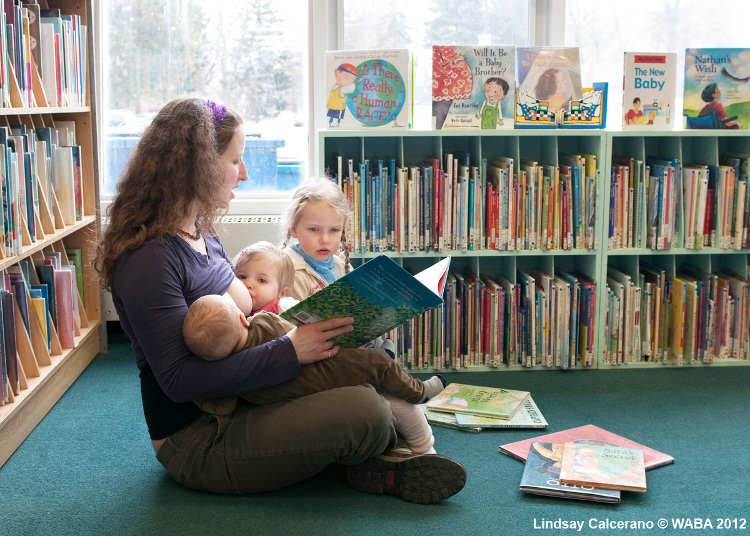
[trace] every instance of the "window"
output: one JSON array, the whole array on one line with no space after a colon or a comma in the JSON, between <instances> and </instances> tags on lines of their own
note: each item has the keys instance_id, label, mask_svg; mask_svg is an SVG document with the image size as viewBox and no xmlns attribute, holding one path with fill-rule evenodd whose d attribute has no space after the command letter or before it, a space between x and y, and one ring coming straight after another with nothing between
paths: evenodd
<instances>
[{"instance_id":1,"label":"window","mask_svg":"<svg viewBox=\"0 0 750 536\"><path fill-rule=\"evenodd\" d=\"M425 0L417 2L398 0L386 0L376 3L366 0L342 0L344 5L343 18L343 49L406 48L413 51L414 63L414 128L419 129L431 129L431 68L433 44L443 44L526 45L528 38L529 16L529 0L496 1L490 0Z\"/></svg>"},{"instance_id":2,"label":"window","mask_svg":"<svg viewBox=\"0 0 750 536\"><path fill-rule=\"evenodd\" d=\"M237 198L272 198L294 189L308 166L307 91L307 3L300 0L223 0L220 4L194 0L109 0L100 3L102 11L103 85L102 195L105 199L112 195L129 156L142 131L162 105L179 94L209 98L235 108L244 116L247 135L245 158L250 178L240 189Z\"/></svg>"}]
</instances>

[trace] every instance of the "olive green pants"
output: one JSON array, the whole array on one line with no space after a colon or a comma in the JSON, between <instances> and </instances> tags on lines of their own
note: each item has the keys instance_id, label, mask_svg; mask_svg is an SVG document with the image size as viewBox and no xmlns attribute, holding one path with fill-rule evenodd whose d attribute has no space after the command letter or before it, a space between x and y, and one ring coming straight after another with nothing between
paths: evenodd
<instances>
[{"instance_id":1,"label":"olive green pants","mask_svg":"<svg viewBox=\"0 0 750 536\"><path fill-rule=\"evenodd\" d=\"M280 403L262 406L239 404L230 415L204 414L187 427L168 438L158 451L157 458L178 483L189 488L224 494L247 494L276 490L315 475L333 463L355 465L394 447L397 437L390 405L370 384L328 390Z\"/></svg>"},{"instance_id":2,"label":"olive green pants","mask_svg":"<svg viewBox=\"0 0 750 536\"><path fill-rule=\"evenodd\" d=\"M275 386L239 396L243 399L256 405L266 405L286 401L316 393L342 387L368 384L397 398L413 403L421 403L424 399L424 383L404 371L399 364L385 354L373 350L341 348L335 356L313 363L302 366L302 374L296 378ZM249 334L246 348L259 345L284 335L295 326L272 313L261 312L250 318ZM225 397L225 398L195 401L202 411L216 415L230 415L238 405L238 397Z\"/></svg>"}]
</instances>

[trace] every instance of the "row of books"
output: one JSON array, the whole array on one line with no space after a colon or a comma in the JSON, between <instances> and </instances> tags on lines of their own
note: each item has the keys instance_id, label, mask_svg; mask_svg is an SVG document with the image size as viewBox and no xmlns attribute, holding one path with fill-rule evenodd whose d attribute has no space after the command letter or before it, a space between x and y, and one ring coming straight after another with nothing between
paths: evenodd
<instances>
[{"instance_id":1,"label":"row of books","mask_svg":"<svg viewBox=\"0 0 750 536\"><path fill-rule=\"evenodd\" d=\"M747 248L750 243L750 192L747 187L750 164L750 154L728 153L719 157L719 165L683 164L679 159L648 157L645 162L632 157L612 156L609 207L608 245L610 249L642 248L665 250L677 247L696 249L711 247L726 249Z\"/></svg>"},{"instance_id":2,"label":"row of books","mask_svg":"<svg viewBox=\"0 0 750 536\"><path fill-rule=\"evenodd\" d=\"M510 45L437 45L432 46L432 125L434 129L597 128L606 126L607 82L582 85L579 47L517 47ZM328 128L411 128L413 100L412 53L406 49L326 51L326 83L329 93L325 114ZM749 129L750 116L747 110L748 97L744 87L750 62L747 48L688 48L685 52L683 114L685 125L691 128L724 129ZM676 121L677 54L673 52L628 52L624 56L622 129L664 130L674 128Z\"/></svg>"},{"instance_id":3,"label":"row of books","mask_svg":"<svg viewBox=\"0 0 750 536\"><path fill-rule=\"evenodd\" d=\"M63 106L84 106L87 100L87 28L81 21L80 16L62 14L59 9L44 9L36 1L6 0L0 6L0 19L4 31L0 32L0 107Z\"/></svg>"},{"instance_id":4,"label":"row of books","mask_svg":"<svg viewBox=\"0 0 750 536\"><path fill-rule=\"evenodd\" d=\"M80 145L76 145L75 126L73 122L57 121L54 126L30 128L23 124L0 126L0 189L3 204L0 249L5 256L19 254L24 246L66 225L71 225L83 218L83 193Z\"/></svg>"},{"instance_id":5,"label":"row of books","mask_svg":"<svg viewBox=\"0 0 750 536\"><path fill-rule=\"evenodd\" d=\"M665 270L649 263L641 262L638 275L634 277L612 267L607 268L607 296L603 363L618 364L640 361L671 362L678 366L688 363L702 362L710 363L719 358L747 359L750 346L750 286L745 278L726 272L713 274L685 265L673 276L667 274Z\"/></svg>"},{"instance_id":6,"label":"row of books","mask_svg":"<svg viewBox=\"0 0 750 536\"><path fill-rule=\"evenodd\" d=\"M81 327L87 326L86 314L82 307L83 287L81 249L70 248L63 251L44 251L7 268L0 279L0 322L2 329L0 340L0 358L2 362L2 393L0 405L10 403L26 384L26 378L38 376L38 367L49 363L49 356L74 347Z\"/></svg>"},{"instance_id":7,"label":"row of books","mask_svg":"<svg viewBox=\"0 0 750 536\"><path fill-rule=\"evenodd\" d=\"M338 154L335 169L327 168L326 175L339 184L353 208L353 216L346 231L352 248L357 253L391 251L399 252L469 250L556 250L593 249L597 247L595 228L595 194L599 177L595 154L559 153L556 166L530 160L501 157L483 159L480 165L472 163L470 154L446 153L443 158L425 157L422 164L397 166L395 159L365 160L359 164Z\"/></svg>"},{"instance_id":8,"label":"row of books","mask_svg":"<svg viewBox=\"0 0 750 536\"><path fill-rule=\"evenodd\" d=\"M554 127L558 125L601 128L605 125L606 109L605 104L606 88L582 88L578 47L518 47L511 45L432 45L432 73L433 129L512 129L516 126ZM412 53L406 49L382 49L378 50L345 50L327 51L325 57L326 83L329 93L325 113L328 128L411 128L413 101Z\"/></svg>"},{"instance_id":9,"label":"row of books","mask_svg":"<svg viewBox=\"0 0 750 536\"><path fill-rule=\"evenodd\" d=\"M450 271L446 281L442 304L392 330L390 335L396 345L397 355L405 369L436 368L459 368L473 366L509 366L574 368L594 365L596 286L590 277L557 269L552 275L539 270L519 273L518 283L503 277L478 276L470 270L459 271Z\"/></svg>"}]
</instances>

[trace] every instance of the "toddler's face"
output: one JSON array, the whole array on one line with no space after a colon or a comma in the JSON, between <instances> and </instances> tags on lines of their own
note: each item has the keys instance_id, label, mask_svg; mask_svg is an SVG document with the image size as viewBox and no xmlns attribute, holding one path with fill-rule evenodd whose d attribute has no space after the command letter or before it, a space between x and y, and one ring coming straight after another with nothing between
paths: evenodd
<instances>
[{"instance_id":1,"label":"toddler's face","mask_svg":"<svg viewBox=\"0 0 750 536\"><path fill-rule=\"evenodd\" d=\"M318 261L323 261L327 260L338 251L341 243L344 221L343 217L328 203L323 201L314 201L306 205L297 223L291 230L292 236L298 239L300 247L305 254Z\"/></svg>"},{"instance_id":2,"label":"toddler's face","mask_svg":"<svg viewBox=\"0 0 750 536\"><path fill-rule=\"evenodd\" d=\"M253 259L240 264L235 274L238 279L244 284L252 298L252 311L255 312L281 296L281 289L277 271L274 265L270 262L264 259Z\"/></svg>"},{"instance_id":3,"label":"toddler's face","mask_svg":"<svg viewBox=\"0 0 750 536\"><path fill-rule=\"evenodd\" d=\"M485 95L487 100L492 104L494 104L505 97L505 93L500 85L494 82L489 82L484 85Z\"/></svg>"}]
</instances>

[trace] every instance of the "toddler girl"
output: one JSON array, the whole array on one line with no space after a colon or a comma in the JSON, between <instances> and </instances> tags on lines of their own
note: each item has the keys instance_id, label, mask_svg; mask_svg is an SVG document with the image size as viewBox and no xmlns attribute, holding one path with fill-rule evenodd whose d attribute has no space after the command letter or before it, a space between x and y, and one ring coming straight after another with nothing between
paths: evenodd
<instances>
[{"instance_id":1,"label":"toddler girl","mask_svg":"<svg viewBox=\"0 0 750 536\"><path fill-rule=\"evenodd\" d=\"M285 232L282 247L293 262L295 270L295 280L290 294L294 299L302 300L351 271L345 229L351 214L349 203L341 189L328 178L314 178L304 181L294 192L289 205L282 216L282 225ZM398 431L399 414L404 421L414 422L417 418L414 412L422 410L416 406L382 393L391 403L393 413L396 418ZM379 337L364 347L377 350L395 358L395 347L391 338ZM445 385L445 381L439 374L425 381L425 385L430 389ZM296 243L290 244L293 238L297 239Z\"/></svg>"},{"instance_id":2,"label":"toddler girl","mask_svg":"<svg viewBox=\"0 0 750 536\"><path fill-rule=\"evenodd\" d=\"M341 189L331 180L325 178L305 180L295 191L290 203L282 216L282 227L285 231L282 247L287 255L292 259L295 270L295 279L291 294L294 299L302 300L351 271L344 229L350 216L349 203ZM298 243L290 244L292 238L296 238Z\"/></svg>"}]
</instances>

